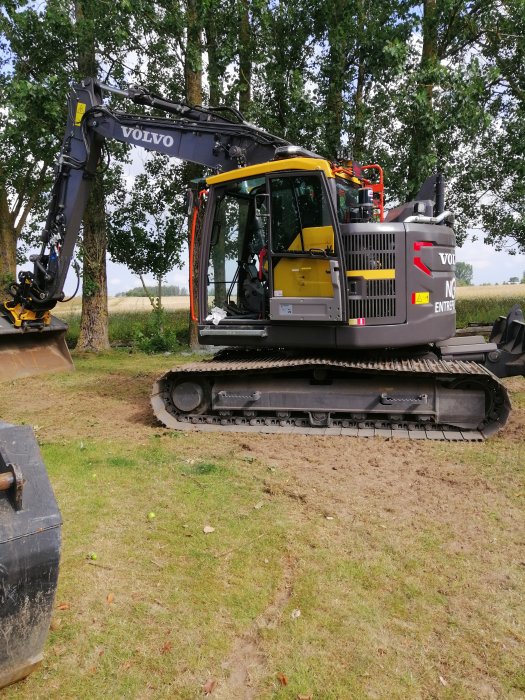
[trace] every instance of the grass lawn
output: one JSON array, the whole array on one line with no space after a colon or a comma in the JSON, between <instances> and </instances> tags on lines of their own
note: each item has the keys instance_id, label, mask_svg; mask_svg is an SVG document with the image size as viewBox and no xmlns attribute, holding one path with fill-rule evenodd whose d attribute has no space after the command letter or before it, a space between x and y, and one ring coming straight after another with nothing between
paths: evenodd
<instances>
[{"instance_id":1,"label":"grass lawn","mask_svg":"<svg viewBox=\"0 0 525 700\"><path fill-rule=\"evenodd\" d=\"M213 699L285 699L356 700L362 698L524 698L525 692L524 544L525 540L525 379L509 379L515 410L509 426L499 436L483 444L432 443L306 436L176 433L156 426L148 404L152 380L173 363L187 361L187 355L152 356L116 350L103 356L75 356L76 372L4 384L0 400L2 420L34 425L63 516L63 548L56 608L42 668L23 682L4 691L4 698L201 698L207 686Z\"/></svg>"}]
</instances>

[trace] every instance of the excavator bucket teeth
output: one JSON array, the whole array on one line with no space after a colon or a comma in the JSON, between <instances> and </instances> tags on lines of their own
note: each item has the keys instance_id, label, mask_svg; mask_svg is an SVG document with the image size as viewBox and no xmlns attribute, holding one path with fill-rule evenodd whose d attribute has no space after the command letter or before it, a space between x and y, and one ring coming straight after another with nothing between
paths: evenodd
<instances>
[{"instance_id":1,"label":"excavator bucket teeth","mask_svg":"<svg viewBox=\"0 0 525 700\"><path fill-rule=\"evenodd\" d=\"M42 660L44 644L48 634L58 578L61 536L61 516L32 429L28 426L16 426L0 422L0 688L22 679L34 670Z\"/></svg>"},{"instance_id":2,"label":"excavator bucket teeth","mask_svg":"<svg viewBox=\"0 0 525 700\"><path fill-rule=\"evenodd\" d=\"M65 339L68 325L52 316L51 324L40 330L24 330L13 326L5 317L0 315L0 382L52 372L73 370L73 363Z\"/></svg>"}]
</instances>

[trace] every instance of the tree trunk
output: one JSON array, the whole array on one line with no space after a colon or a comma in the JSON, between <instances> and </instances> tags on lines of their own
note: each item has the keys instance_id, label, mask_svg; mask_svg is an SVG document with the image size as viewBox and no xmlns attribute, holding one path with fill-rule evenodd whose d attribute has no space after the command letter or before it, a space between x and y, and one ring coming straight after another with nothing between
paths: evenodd
<instances>
[{"instance_id":1,"label":"tree trunk","mask_svg":"<svg viewBox=\"0 0 525 700\"><path fill-rule=\"evenodd\" d=\"M221 78L224 68L218 59L217 44L217 36L216 27L213 20L213 15L209 14L205 22L206 42L208 57L208 69L209 99L210 105L217 105L222 103L223 99L221 87ZM217 243L212 249L211 254L211 258L213 266L213 278L215 282L214 288L215 292L214 302L216 306L221 306L226 302L225 267L225 244L224 237L221 236Z\"/></svg>"},{"instance_id":2,"label":"tree trunk","mask_svg":"<svg viewBox=\"0 0 525 700\"><path fill-rule=\"evenodd\" d=\"M93 184L84 219L82 248L83 252L83 279L82 308L79 337L76 350L95 352L109 349L106 262L106 235L105 202L102 179L98 177Z\"/></svg>"},{"instance_id":3,"label":"tree trunk","mask_svg":"<svg viewBox=\"0 0 525 700\"><path fill-rule=\"evenodd\" d=\"M98 174L94 181L84 216L82 249L83 253L83 275L82 308L79 337L77 350L96 352L109 349L106 262L107 239L105 209L105 199L102 176ZM96 77L98 72L93 25L89 20L90 5L84 0L76 0L75 10L79 51L78 64L79 72L83 77L88 76Z\"/></svg>"},{"instance_id":4,"label":"tree trunk","mask_svg":"<svg viewBox=\"0 0 525 700\"><path fill-rule=\"evenodd\" d=\"M249 0L241 0L241 9L239 33L239 109L246 117L250 113L252 94L251 88L252 76L252 45L251 30L249 14Z\"/></svg>"},{"instance_id":5,"label":"tree trunk","mask_svg":"<svg viewBox=\"0 0 525 700\"><path fill-rule=\"evenodd\" d=\"M0 183L0 301L4 301L11 298L7 293L6 289L16 278L16 256L17 238L16 231L8 203L7 193L4 186Z\"/></svg>"},{"instance_id":6,"label":"tree trunk","mask_svg":"<svg viewBox=\"0 0 525 700\"><path fill-rule=\"evenodd\" d=\"M365 106L364 102L365 70L365 61L362 55L359 59L356 89L354 101L354 130L352 156L356 161L362 161L364 147L365 133Z\"/></svg>"},{"instance_id":7,"label":"tree trunk","mask_svg":"<svg viewBox=\"0 0 525 700\"><path fill-rule=\"evenodd\" d=\"M200 0L187 0L187 41L184 70L185 74L185 94L186 102L191 105L200 105L202 101L202 12ZM200 248L200 236L196 236L194 255L194 269L189 271L193 278L194 299L198 299L199 290L198 269L198 264ZM185 167L185 180L188 184L194 179L202 176L202 167L188 162ZM192 349L199 349L197 322L192 321L190 316L189 325L189 344ZM188 239L190 242L191 232L191 219Z\"/></svg>"},{"instance_id":8,"label":"tree trunk","mask_svg":"<svg viewBox=\"0 0 525 700\"><path fill-rule=\"evenodd\" d=\"M346 52L346 48L341 31L341 23L346 7L346 3L334 4L332 9L333 15L330 19L330 25L328 29L328 37L329 49L326 72L327 85L326 92L326 115L325 138L326 156L331 159L335 158L341 146L341 137L343 128L344 106L343 93L346 81Z\"/></svg>"},{"instance_id":9,"label":"tree trunk","mask_svg":"<svg viewBox=\"0 0 525 700\"><path fill-rule=\"evenodd\" d=\"M407 200L412 199L416 196L421 184L431 173L432 165L432 148L434 139L433 126L433 98L435 70L438 63L437 38L438 27L437 23L436 0L424 0L424 11L422 24L423 36L423 45L420 63L420 76L417 88L417 95L413 102L416 106L416 110L413 116L407 179Z\"/></svg>"}]
</instances>

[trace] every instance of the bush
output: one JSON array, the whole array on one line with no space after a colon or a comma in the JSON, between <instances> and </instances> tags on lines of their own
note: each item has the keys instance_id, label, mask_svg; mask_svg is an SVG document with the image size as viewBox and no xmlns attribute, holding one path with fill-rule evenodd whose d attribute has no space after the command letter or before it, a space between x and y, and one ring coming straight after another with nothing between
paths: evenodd
<instances>
[{"instance_id":1,"label":"bush","mask_svg":"<svg viewBox=\"0 0 525 700\"><path fill-rule=\"evenodd\" d=\"M112 313L109 317L109 338L111 346L116 347L121 346L140 349L149 347L153 349L144 349L145 352L159 352L172 351L172 348L188 345L188 310L176 310L174 311L164 311L164 339L155 337L156 335L152 326L152 312L130 312ZM68 324L67 343L69 348L74 348L78 341L80 325L80 314L71 314L64 319Z\"/></svg>"},{"instance_id":2,"label":"bush","mask_svg":"<svg viewBox=\"0 0 525 700\"><path fill-rule=\"evenodd\" d=\"M153 354L163 352L173 352L180 348L176 329L170 326L165 311L161 309L149 313L147 321L141 329L137 331L135 338L135 346L141 351L149 354Z\"/></svg>"},{"instance_id":3,"label":"bush","mask_svg":"<svg viewBox=\"0 0 525 700\"><path fill-rule=\"evenodd\" d=\"M500 316L506 316L514 304L519 304L525 312L525 298L521 297L514 297L509 294L509 296L483 296L471 298L456 299L456 314L457 312L456 325L460 329L472 324L486 325L491 324Z\"/></svg>"}]
</instances>

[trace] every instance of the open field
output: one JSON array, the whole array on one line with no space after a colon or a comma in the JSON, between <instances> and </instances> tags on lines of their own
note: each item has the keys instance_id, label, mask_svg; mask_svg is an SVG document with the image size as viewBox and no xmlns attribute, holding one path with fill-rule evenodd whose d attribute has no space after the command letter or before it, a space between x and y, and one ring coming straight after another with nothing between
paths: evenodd
<instances>
[{"instance_id":1,"label":"open field","mask_svg":"<svg viewBox=\"0 0 525 700\"><path fill-rule=\"evenodd\" d=\"M477 285L457 287L457 293L458 299L485 298L510 298L508 297L525 299L525 284L518 284L514 285Z\"/></svg>"},{"instance_id":2,"label":"open field","mask_svg":"<svg viewBox=\"0 0 525 700\"><path fill-rule=\"evenodd\" d=\"M484 286L457 287L458 300L480 298L520 297L525 300L525 285L492 285ZM116 313L148 311L152 308L149 301L146 297L109 297L108 304L110 313ZM189 296L164 297L162 303L168 311L180 309L189 309ZM64 304L59 304L56 310L58 316L80 313L81 302L80 296Z\"/></svg>"},{"instance_id":3,"label":"open field","mask_svg":"<svg viewBox=\"0 0 525 700\"><path fill-rule=\"evenodd\" d=\"M0 401L3 420L34 425L63 515L63 552L56 610L42 670L4 692L4 698L171 698L187 700L203 697L206 684L215 700L274 699L358 700L367 698L512 699L525 697L524 545L525 541L525 379L508 380L515 408L511 423L499 436L482 445L303 436L174 433L154 423L147 399L153 379L170 364L190 359L180 353L169 358L115 351L104 356L75 356L76 372L5 384Z\"/></svg>"},{"instance_id":4,"label":"open field","mask_svg":"<svg viewBox=\"0 0 525 700\"><path fill-rule=\"evenodd\" d=\"M108 308L110 313L146 312L151 311L151 305L148 297L109 297L108 302ZM81 308L81 295L68 302L63 304L59 304L55 311L59 317L74 314L80 314ZM189 309L190 306L189 297L184 296L178 297L163 297L162 304L168 311L182 309Z\"/></svg>"}]
</instances>

